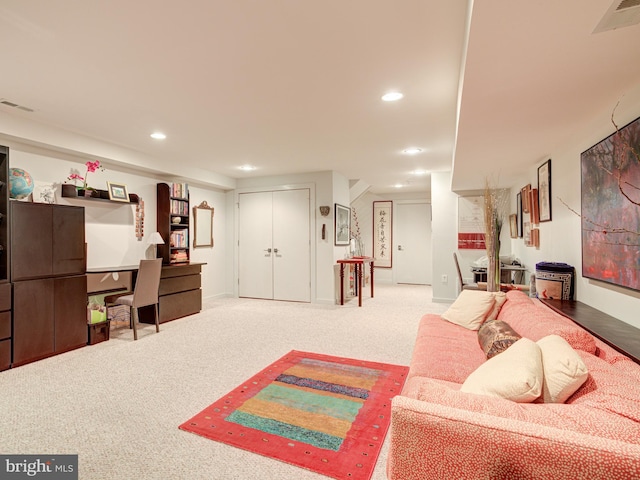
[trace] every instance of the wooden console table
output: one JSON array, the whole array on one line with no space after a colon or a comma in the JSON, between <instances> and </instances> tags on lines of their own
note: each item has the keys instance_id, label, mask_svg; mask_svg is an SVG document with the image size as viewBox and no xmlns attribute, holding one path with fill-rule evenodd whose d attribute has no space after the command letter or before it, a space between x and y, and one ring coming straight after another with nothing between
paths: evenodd
<instances>
[{"instance_id":1,"label":"wooden console table","mask_svg":"<svg viewBox=\"0 0 640 480\"><path fill-rule=\"evenodd\" d=\"M340 305L344 305L344 268L345 264L355 265L355 286L359 301L359 308L362 304L363 277L364 264L370 264L371 297L374 298L374 265L373 258L367 257L363 257L361 258L354 258L338 260L337 262L340 266Z\"/></svg>"},{"instance_id":2,"label":"wooden console table","mask_svg":"<svg viewBox=\"0 0 640 480\"><path fill-rule=\"evenodd\" d=\"M593 335L620 352L640 364L640 330L605 313L579 301L550 299L540 299L541 302L560 314L572 320Z\"/></svg>"}]
</instances>

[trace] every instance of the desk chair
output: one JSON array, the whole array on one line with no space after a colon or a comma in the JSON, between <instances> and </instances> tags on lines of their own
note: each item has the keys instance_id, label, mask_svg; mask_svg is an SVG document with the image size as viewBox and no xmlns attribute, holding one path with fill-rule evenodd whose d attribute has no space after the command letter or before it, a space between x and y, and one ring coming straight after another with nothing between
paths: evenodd
<instances>
[{"instance_id":1,"label":"desk chair","mask_svg":"<svg viewBox=\"0 0 640 480\"><path fill-rule=\"evenodd\" d=\"M134 333L134 340L137 340L138 308L154 304L156 332L159 332L158 295L162 264L162 258L150 260L141 260L139 266L134 292L110 296L105 298L105 303L115 305L126 305L130 307L131 311L131 321Z\"/></svg>"},{"instance_id":2,"label":"desk chair","mask_svg":"<svg viewBox=\"0 0 640 480\"><path fill-rule=\"evenodd\" d=\"M458 276L460 290L486 290L486 284L484 289L477 284L468 284L464 282L463 278L457 257L457 253L453 252L453 256Z\"/></svg>"}]
</instances>

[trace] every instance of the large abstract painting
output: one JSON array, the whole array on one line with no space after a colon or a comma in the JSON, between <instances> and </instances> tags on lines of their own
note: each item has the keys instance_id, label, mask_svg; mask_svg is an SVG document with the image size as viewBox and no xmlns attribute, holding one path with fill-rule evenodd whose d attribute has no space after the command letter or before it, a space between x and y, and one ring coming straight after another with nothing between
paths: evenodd
<instances>
[{"instance_id":1,"label":"large abstract painting","mask_svg":"<svg viewBox=\"0 0 640 480\"><path fill-rule=\"evenodd\" d=\"M582 224L582 276L633 289L640 290L640 118L627 125L581 154L582 200L581 220Z\"/></svg>"}]
</instances>

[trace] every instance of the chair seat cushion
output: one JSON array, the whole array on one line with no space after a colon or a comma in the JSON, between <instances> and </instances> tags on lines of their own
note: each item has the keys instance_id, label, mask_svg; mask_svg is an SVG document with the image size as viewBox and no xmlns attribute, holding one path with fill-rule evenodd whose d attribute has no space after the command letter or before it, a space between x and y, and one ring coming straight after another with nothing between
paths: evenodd
<instances>
[{"instance_id":1,"label":"chair seat cushion","mask_svg":"<svg viewBox=\"0 0 640 480\"><path fill-rule=\"evenodd\" d=\"M134 298L133 294L129 294L131 295L124 295L117 298L113 303L121 305L125 305L132 306L133 304L133 298Z\"/></svg>"},{"instance_id":2,"label":"chair seat cushion","mask_svg":"<svg viewBox=\"0 0 640 480\"><path fill-rule=\"evenodd\" d=\"M117 293L110 295L104 297L104 301L106 305L111 304L115 304L117 299L123 296L130 295L134 293L130 291L122 291L119 293Z\"/></svg>"}]
</instances>

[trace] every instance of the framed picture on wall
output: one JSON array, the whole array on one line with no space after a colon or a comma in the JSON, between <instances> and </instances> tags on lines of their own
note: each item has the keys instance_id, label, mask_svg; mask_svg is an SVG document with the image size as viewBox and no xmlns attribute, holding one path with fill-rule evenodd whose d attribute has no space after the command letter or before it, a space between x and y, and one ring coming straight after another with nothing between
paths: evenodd
<instances>
[{"instance_id":1,"label":"framed picture on wall","mask_svg":"<svg viewBox=\"0 0 640 480\"><path fill-rule=\"evenodd\" d=\"M539 215L539 221L544 222L551 221L552 217L551 202L551 159L549 159L538 168L538 193Z\"/></svg>"},{"instance_id":2,"label":"framed picture on wall","mask_svg":"<svg viewBox=\"0 0 640 480\"><path fill-rule=\"evenodd\" d=\"M336 203L334 210L334 226L335 238L334 242L335 246L348 246L350 243L350 232L351 212L350 208Z\"/></svg>"},{"instance_id":3,"label":"framed picture on wall","mask_svg":"<svg viewBox=\"0 0 640 480\"><path fill-rule=\"evenodd\" d=\"M392 268L392 201L373 201L373 248L374 266L384 268Z\"/></svg>"},{"instance_id":4,"label":"framed picture on wall","mask_svg":"<svg viewBox=\"0 0 640 480\"><path fill-rule=\"evenodd\" d=\"M518 238L517 218L517 214L512 214L509 216L510 230L510 234L511 238Z\"/></svg>"},{"instance_id":5,"label":"framed picture on wall","mask_svg":"<svg viewBox=\"0 0 640 480\"><path fill-rule=\"evenodd\" d=\"M520 191L516 196L517 204L516 208L517 222L517 237L522 239L523 235L523 214L522 199L522 195Z\"/></svg>"}]
</instances>

